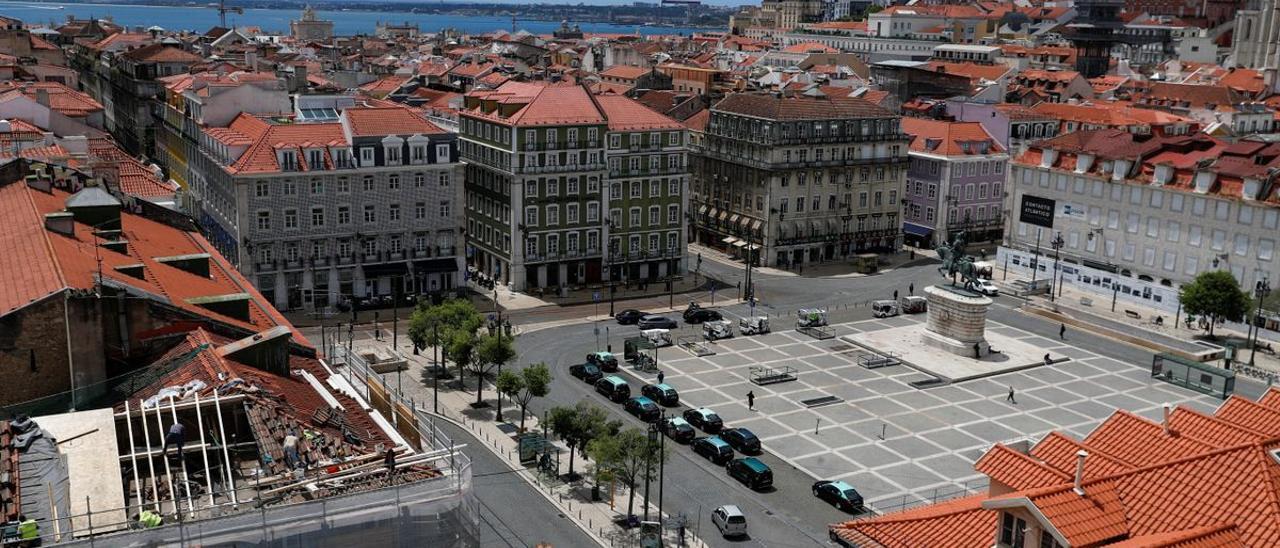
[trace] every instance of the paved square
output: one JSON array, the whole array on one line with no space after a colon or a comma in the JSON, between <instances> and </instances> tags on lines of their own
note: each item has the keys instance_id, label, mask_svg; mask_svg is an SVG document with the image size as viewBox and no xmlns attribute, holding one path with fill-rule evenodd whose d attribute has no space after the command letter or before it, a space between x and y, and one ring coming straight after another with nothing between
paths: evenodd
<instances>
[{"instance_id":1,"label":"paved square","mask_svg":"<svg viewBox=\"0 0 1280 548\"><path fill-rule=\"evenodd\" d=\"M1126 364L1056 340L1036 336L1011 326L988 322L988 333L1050 350L1056 356L1070 356L1073 360L925 389L916 389L908 383L926 376L905 365L868 369L856 365L856 358L867 351L839 338L820 341L790 330L754 337L740 337L716 344L716 356L693 357L678 349L664 350L662 365L668 382L679 389L685 405L713 407L730 426L747 427L761 437L766 450L818 479L841 478L856 486L870 505L880 511L987 487L985 478L973 470L973 463L994 443L1030 439L1035 441L1052 429L1083 437L1120 407L1153 419L1160 418L1160 405L1166 402L1212 412L1221 400L1151 380L1147 364ZM837 334L868 333L922 323L923 316L870 320L833 325ZM795 368L798 380L760 387L749 382L749 367ZM842 399L837 404L808 409L801 401L827 395ZM756 393L755 411L746 409L746 392ZM1016 404L1005 402L1010 387L1014 387Z\"/></svg>"}]
</instances>

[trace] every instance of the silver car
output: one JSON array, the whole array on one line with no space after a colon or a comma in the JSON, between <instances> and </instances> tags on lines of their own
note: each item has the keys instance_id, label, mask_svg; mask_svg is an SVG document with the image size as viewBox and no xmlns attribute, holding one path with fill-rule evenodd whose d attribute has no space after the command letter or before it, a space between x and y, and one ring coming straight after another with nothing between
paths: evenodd
<instances>
[{"instance_id":1,"label":"silver car","mask_svg":"<svg viewBox=\"0 0 1280 548\"><path fill-rule=\"evenodd\" d=\"M710 519L724 537L743 537L747 535L747 521L744 513L735 505L724 505L715 509Z\"/></svg>"}]
</instances>

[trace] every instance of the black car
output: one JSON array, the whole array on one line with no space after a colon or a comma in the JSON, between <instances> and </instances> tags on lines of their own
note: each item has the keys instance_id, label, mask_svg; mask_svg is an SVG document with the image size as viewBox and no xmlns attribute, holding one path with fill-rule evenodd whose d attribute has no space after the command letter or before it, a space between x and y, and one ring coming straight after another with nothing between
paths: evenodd
<instances>
[{"instance_id":1,"label":"black car","mask_svg":"<svg viewBox=\"0 0 1280 548\"><path fill-rule=\"evenodd\" d=\"M675 441L682 443L689 443L694 439L696 432L694 428L686 421L680 417L671 417L663 421L662 428L663 432L669 437Z\"/></svg>"},{"instance_id":2,"label":"black car","mask_svg":"<svg viewBox=\"0 0 1280 548\"><path fill-rule=\"evenodd\" d=\"M603 372L616 372L618 369L618 360L611 352L594 352L586 355L586 362L598 366Z\"/></svg>"},{"instance_id":3,"label":"black car","mask_svg":"<svg viewBox=\"0 0 1280 548\"><path fill-rule=\"evenodd\" d=\"M598 366L590 363L583 363L570 366L569 370L571 375L588 383L593 384L603 376L603 373Z\"/></svg>"},{"instance_id":4,"label":"black car","mask_svg":"<svg viewBox=\"0 0 1280 548\"><path fill-rule=\"evenodd\" d=\"M649 384L642 387L641 394L653 400L666 407L672 407L679 404L679 397L677 391L672 387L664 383L662 384Z\"/></svg>"},{"instance_id":5,"label":"black car","mask_svg":"<svg viewBox=\"0 0 1280 548\"><path fill-rule=\"evenodd\" d=\"M614 315L617 324L626 325L636 324L645 313L635 309L626 309Z\"/></svg>"},{"instance_id":6,"label":"black car","mask_svg":"<svg viewBox=\"0 0 1280 548\"><path fill-rule=\"evenodd\" d=\"M684 320L690 324L699 324L710 321L717 321L723 319L721 313L715 310L702 308L698 308L688 312L684 316Z\"/></svg>"},{"instance_id":7,"label":"black car","mask_svg":"<svg viewBox=\"0 0 1280 548\"><path fill-rule=\"evenodd\" d=\"M718 465L724 465L734 458L734 450L725 442L720 438L716 436L709 436L696 439L691 444L694 452L703 457Z\"/></svg>"},{"instance_id":8,"label":"black car","mask_svg":"<svg viewBox=\"0 0 1280 548\"><path fill-rule=\"evenodd\" d=\"M683 414L683 418L692 425L710 434L718 433L723 427L723 421L715 412L708 408L703 407L701 408L686 410Z\"/></svg>"},{"instance_id":9,"label":"black car","mask_svg":"<svg viewBox=\"0 0 1280 548\"><path fill-rule=\"evenodd\" d=\"M733 428L722 431L719 435L726 442L736 450L745 454L759 454L761 451L761 443L758 437L746 428Z\"/></svg>"},{"instance_id":10,"label":"black car","mask_svg":"<svg viewBox=\"0 0 1280 548\"><path fill-rule=\"evenodd\" d=\"M638 396L630 399L625 403L624 408L627 412L646 422L652 422L659 419L661 414L661 410L657 404L648 398L643 396Z\"/></svg>"},{"instance_id":11,"label":"black car","mask_svg":"<svg viewBox=\"0 0 1280 548\"><path fill-rule=\"evenodd\" d=\"M771 469L753 456L732 460L726 467L728 474L753 490L763 490L772 486L773 477Z\"/></svg>"},{"instance_id":12,"label":"black car","mask_svg":"<svg viewBox=\"0 0 1280 548\"><path fill-rule=\"evenodd\" d=\"M672 319L657 315L645 315L637 322L637 326L641 329L674 329L678 328L678 323Z\"/></svg>"},{"instance_id":13,"label":"black car","mask_svg":"<svg viewBox=\"0 0 1280 548\"><path fill-rule=\"evenodd\" d=\"M843 481L822 480L813 484L812 491L814 496L833 505L837 508L849 512L856 512L863 507L863 498L852 486Z\"/></svg>"}]
</instances>

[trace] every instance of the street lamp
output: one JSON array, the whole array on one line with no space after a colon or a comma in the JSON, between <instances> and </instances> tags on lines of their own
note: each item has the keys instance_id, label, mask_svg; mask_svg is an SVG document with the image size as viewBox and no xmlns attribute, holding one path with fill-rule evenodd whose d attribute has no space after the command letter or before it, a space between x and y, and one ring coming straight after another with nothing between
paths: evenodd
<instances>
[{"instance_id":1,"label":"street lamp","mask_svg":"<svg viewBox=\"0 0 1280 548\"><path fill-rule=\"evenodd\" d=\"M1060 230L1050 244L1055 252L1055 257L1053 277L1051 278L1050 295L1050 300L1052 303L1055 299L1055 287L1059 282L1059 272L1060 250L1066 242L1063 239Z\"/></svg>"},{"instance_id":2,"label":"street lamp","mask_svg":"<svg viewBox=\"0 0 1280 548\"><path fill-rule=\"evenodd\" d=\"M1253 366L1255 362L1258 335L1260 330L1257 322L1261 319L1261 306L1262 302L1269 294L1271 290L1269 284L1269 280L1265 278L1255 283L1255 295L1256 301L1254 317L1250 320L1250 326L1252 330L1253 341L1251 345L1251 352L1249 365Z\"/></svg>"},{"instance_id":3,"label":"street lamp","mask_svg":"<svg viewBox=\"0 0 1280 548\"><path fill-rule=\"evenodd\" d=\"M644 498L643 521L649 521L649 503L650 501L649 492L651 477L651 460L653 456L653 448L658 442L657 438L658 434L656 425L650 423L647 437L649 444L646 448L645 455L645 485Z\"/></svg>"}]
</instances>

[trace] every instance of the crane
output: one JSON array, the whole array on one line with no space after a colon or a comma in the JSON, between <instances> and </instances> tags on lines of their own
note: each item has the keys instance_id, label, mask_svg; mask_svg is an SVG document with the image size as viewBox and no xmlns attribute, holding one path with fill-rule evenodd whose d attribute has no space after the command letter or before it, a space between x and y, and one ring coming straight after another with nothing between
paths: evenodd
<instances>
[{"instance_id":1,"label":"crane","mask_svg":"<svg viewBox=\"0 0 1280 548\"><path fill-rule=\"evenodd\" d=\"M218 4L216 8L220 16L220 26L226 29L226 13L233 13L243 15L244 11L242 7L235 6L231 7L226 6L225 0L219 0Z\"/></svg>"}]
</instances>

